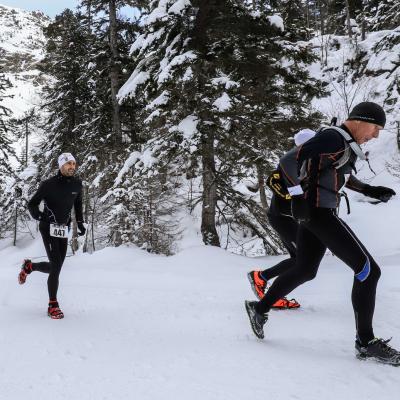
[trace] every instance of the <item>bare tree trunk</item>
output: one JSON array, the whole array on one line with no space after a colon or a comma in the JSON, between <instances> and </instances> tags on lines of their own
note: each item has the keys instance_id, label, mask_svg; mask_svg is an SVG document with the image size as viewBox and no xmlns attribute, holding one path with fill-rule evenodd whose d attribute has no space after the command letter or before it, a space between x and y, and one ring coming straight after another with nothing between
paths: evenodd
<instances>
[{"instance_id":1,"label":"bare tree trunk","mask_svg":"<svg viewBox=\"0 0 400 400\"><path fill-rule=\"evenodd\" d=\"M16 246L17 237L17 233L18 215L18 205L17 200L15 200L14 207L15 207L14 224L13 244L13 246Z\"/></svg>"},{"instance_id":2,"label":"bare tree trunk","mask_svg":"<svg viewBox=\"0 0 400 400\"><path fill-rule=\"evenodd\" d=\"M203 180L202 207L202 218L201 229L203 241L206 245L211 245L220 247L220 241L216 229L217 190L216 183L214 136L211 125L204 125L200 144L201 148L202 166L203 170L202 174ZM217 8L218 0L202 0L198 2L198 11L195 24L193 31L193 40L195 49L198 51L203 60L201 68L203 69L199 75L199 90L203 90L208 79L204 79L208 74L213 73L209 68L207 60L207 51L208 53L207 43L208 39L206 34L211 14ZM205 111L200 117L201 120L206 121L210 120L209 112Z\"/></svg>"},{"instance_id":3,"label":"bare tree trunk","mask_svg":"<svg viewBox=\"0 0 400 400\"><path fill-rule=\"evenodd\" d=\"M120 111L119 104L117 99L117 95L119 87L119 70L118 61L119 57L117 45L117 21L116 0L109 0L109 39L111 54L111 66L110 71L111 91L113 112L112 119L112 130L114 137L117 142L122 140L121 132Z\"/></svg>"},{"instance_id":4,"label":"bare tree trunk","mask_svg":"<svg viewBox=\"0 0 400 400\"><path fill-rule=\"evenodd\" d=\"M214 136L209 127L207 127L207 132L203 134L202 143L202 153L203 175L203 192L202 215L202 220L201 229L203 241L206 245L211 245L220 247L220 241L216 229L216 220L215 220L217 201L217 194L215 176L215 159Z\"/></svg>"},{"instance_id":5,"label":"bare tree trunk","mask_svg":"<svg viewBox=\"0 0 400 400\"><path fill-rule=\"evenodd\" d=\"M364 5L362 5L362 9L360 13L361 21L361 39L363 42L366 38L366 23L365 12Z\"/></svg>"},{"instance_id":6,"label":"bare tree trunk","mask_svg":"<svg viewBox=\"0 0 400 400\"><path fill-rule=\"evenodd\" d=\"M321 1L318 1L317 4L318 9L319 7L320 15L320 25L321 35L324 35L325 33L325 12L324 7Z\"/></svg>"},{"instance_id":7,"label":"bare tree trunk","mask_svg":"<svg viewBox=\"0 0 400 400\"><path fill-rule=\"evenodd\" d=\"M83 214L84 222L88 223L89 219L90 200L89 197L89 189L88 185L84 183L83 187L84 197L84 201ZM83 247L83 253L88 252L88 235L89 237L88 231L86 235L85 234L85 239Z\"/></svg>"},{"instance_id":8,"label":"bare tree trunk","mask_svg":"<svg viewBox=\"0 0 400 400\"><path fill-rule=\"evenodd\" d=\"M88 0L87 3L87 7L88 25L88 32L90 35L92 31L91 26L92 28L92 4L91 0Z\"/></svg>"},{"instance_id":9,"label":"bare tree trunk","mask_svg":"<svg viewBox=\"0 0 400 400\"><path fill-rule=\"evenodd\" d=\"M260 199L262 208L267 212L269 208L266 194L265 189L265 177L262 170L258 164L257 167L257 172L258 182L260 194Z\"/></svg>"},{"instance_id":10,"label":"bare tree trunk","mask_svg":"<svg viewBox=\"0 0 400 400\"><path fill-rule=\"evenodd\" d=\"M307 0L306 3L306 15L307 31L308 29L307 35L307 39L310 39L309 35L310 25L310 11L309 0Z\"/></svg>"},{"instance_id":11,"label":"bare tree trunk","mask_svg":"<svg viewBox=\"0 0 400 400\"><path fill-rule=\"evenodd\" d=\"M351 25L350 18L350 14L349 1L347 0L345 1L346 13L346 21L347 25L348 35L351 41L353 40L352 26Z\"/></svg>"},{"instance_id":12,"label":"bare tree trunk","mask_svg":"<svg viewBox=\"0 0 400 400\"><path fill-rule=\"evenodd\" d=\"M78 235L76 219L75 215L75 211L74 209L72 216L72 236L70 244L72 252L74 255L79 248Z\"/></svg>"},{"instance_id":13,"label":"bare tree trunk","mask_svg":"<svg viewBox=\"0 0 400 400\"><path fill-rule=\"evenodd\" d=\"M397 141L399 152L400 150L400 121L396 121L397 127Z\"/></svg>"},{"instance_id":14,"label":"bare tree trunk","mask_svg":"<svg viewBox=\"0 0 400 400\"><path fill-rule=\"evenodd\" d=\"M25 130L26 128L25 137L25 167L29 166L28 165L28 161L29 145L29 131L28 122L28 118L26 118L25 121Z\"/></svg>"}]
</instances>

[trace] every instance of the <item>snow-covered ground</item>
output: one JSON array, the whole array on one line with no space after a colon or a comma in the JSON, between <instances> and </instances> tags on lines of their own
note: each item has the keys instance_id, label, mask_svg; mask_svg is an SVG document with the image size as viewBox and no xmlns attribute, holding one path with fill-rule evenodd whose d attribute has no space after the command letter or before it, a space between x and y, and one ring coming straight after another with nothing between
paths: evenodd
<instances>
[{"instance_id":1,"label":"snow-covered ground","mask_svg":"<svg viewBox=\"0 0 400 400\"><path fill-rule=\"evenodd\" d=\"M40 239L20 238L17 248L10 247L4 239L0 244L0 284L3 289L0 296L0 389L0 399L19 400L28 398L46 400L74 399L91 400L225 399L242 400L257 398L315 400L392 399L397 397L400 389L399 369L357 360L354 355L354 321L350 298L353 277L351 271L332 255L326 255L316 280L297 289L293 294L302 304L301 310L271 313L266 329L266 339L260 342L252 333L244 309L244 300L253 298L245 273L254 268L271 266L283 257L264 257L250 258L230 253L222 249L199 246L199 234L195 226L186 220L187 227L177 255L169 257L151 255L136 248L107 248L92 254L80 254L67 258L62 272L59 299L66 318L60 321L50 320L46 315L47 300L46 275L34 272L22 288L16 283L21 259L44 256L44 249ZM400 185L396 137L390 132L383 132L380 138L367 145L376 177L364 163L360 163L358 177L370 184L392 186L399 195L386 204L371 204L359 194L350 194L352 213L348 216L343 206L340 213L363 241L381 266L383 272L378 288L375 322L375 334L384 338L393 337L392 345L400 349L400 244L398 230L400 199Z\"/></svg>"},{"instance_id":2,"label":"snow-covered ground","mask_svg":"<svg viewBox=\"0 0 400 400\"><path fill-rule=\"evenodd\" d=\"M7 247L0 251L0 282L2 289L0 297L0 377L1 397L8 400L33 399L49 400L198 399L251 399L255 398L317 400L395 399L400 391L399 368L358 361L354 356L354 324L350 298L352 275L349 269L334 257L326 255L316 280L297 289L293 294L302 303L302 309L296 311L272 312L266 327L266 340L260 341L252 334L242 301L253 298L245 273L252 268L271 266L283 257L248 258L228 253L221 249L199 246L189 247L173 257L154 256L135 248L107 248L93 254L81 254L67 258L62 272L59 299L66 318L56 322L46 317L47 295L45 275L37 272L30 275L24 287L17 284L17 275L21 258L43 256L45 250L38 239L22 241L18 248ZM379 286L375 320L375 334L385 338L393 336L393 345L400 349L400 245L397 232L400 197L386 204L373 205L353 199L353 212L348 220L375 256L383 271ZM392 178L392 185L400 192L400 185Z\"/></svg>"}]
</instances>

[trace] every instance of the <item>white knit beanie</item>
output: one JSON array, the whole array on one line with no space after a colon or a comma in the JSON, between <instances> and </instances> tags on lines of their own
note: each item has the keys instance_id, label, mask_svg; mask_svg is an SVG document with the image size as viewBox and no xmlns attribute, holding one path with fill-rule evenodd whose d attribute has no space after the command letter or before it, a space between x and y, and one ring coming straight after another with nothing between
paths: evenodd
<instances>
[{"instance_id":1,"label":"white knit beanie","mask_svg":"<svg viewBox=\"0 0 400 400\"><path fill-rule=\"evenodd\" d=\"M58 162L59 168L60 168L66 163L70 161L76 161L74 157L71 153L62 153L58 158Z\"/></svg>"}]
</instances>

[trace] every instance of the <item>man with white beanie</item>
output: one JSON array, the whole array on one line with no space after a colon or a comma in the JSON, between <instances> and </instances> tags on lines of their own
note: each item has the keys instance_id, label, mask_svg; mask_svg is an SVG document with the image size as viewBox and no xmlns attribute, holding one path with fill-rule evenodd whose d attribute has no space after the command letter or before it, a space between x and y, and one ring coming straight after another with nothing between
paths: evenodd
<instances>
[{"instance_id":1,"label":"man with white beanie","mask_svg":"<svg viewBox=\"0 0 400 400\"><path fill-rule=\"evenodd\" d=\"M83 223L82 204L82 183L80 179L74 176L76 169L76 161L71 153L63 153L58 158L59 171L56 175L42 182L37 191L28 203L28 209L33 218L40 221L39 228L49 261L45 262L33 263L28 259L24 260L18 279L20 284L24 284L28 275L34 271L38 271L49 274L48 281L49 302L48 311L48 316L53 319L60 319L65 316L59 307L57 296L60 272L66 255L68 242L68 232L71 221L71 211L74 206L79 235L84 235L86 230ZM42 201L44 206L43 211L39 211L39 206Z\"/></svg>"},{"instance_id":2,"label":"man with white beanie","mask_svg":"<svg viewBox=\"0 0 400 400\"><path fill-rule=\"evenodd\" d=\"M274 173L268 178L267 185L271 188L272 196L267 215L269 222L271 226L279 236L289 255L289 258L283 260L273 266L263 270L256 270L250 271L247 275L249 281L252 289L257 298L260 300L264 297L270 280L284 273L294 267L296 260L296 240L298 228L298 222L292 217L291 210L291 202L290 197L284 188L284 182L270 182L275 175ZM297 148L315 136L316 132L310 129L302 129L294 135L294 141ZM297 309L301 305L294 299L289 299L282 297L273 304L272 308L281 310L286 309ZM281 187L282 190L275 191L273 190Z\"/></svg>"}]
</instances>

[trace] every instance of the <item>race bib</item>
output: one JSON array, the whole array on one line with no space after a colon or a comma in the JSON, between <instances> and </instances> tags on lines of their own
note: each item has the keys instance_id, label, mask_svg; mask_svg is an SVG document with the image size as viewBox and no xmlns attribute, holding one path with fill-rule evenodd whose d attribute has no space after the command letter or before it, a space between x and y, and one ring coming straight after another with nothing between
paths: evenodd
<instances>
[{"instance_id":1,"label":"race bib","mask_svg":"<svg viewBox=\"0 0 400 400\"><path fill-rule=\"evenodd\" d=\"M66 225L50 224L50 236L58 238L68 238L67 226Z\"/></svg>"}]
</instances>

